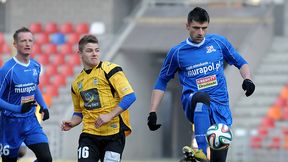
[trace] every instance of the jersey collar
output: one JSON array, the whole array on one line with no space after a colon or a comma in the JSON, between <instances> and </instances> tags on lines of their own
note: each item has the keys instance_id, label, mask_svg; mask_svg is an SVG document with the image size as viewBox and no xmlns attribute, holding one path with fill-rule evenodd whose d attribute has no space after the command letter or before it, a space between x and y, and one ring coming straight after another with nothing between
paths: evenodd
<instances>
[{"instance_id":1,"label":"jersey collar","mask_svg":"<svg viewBox=\"0 0 288 162\"><path fill-rule=\"evenodd\" d=\"M205 36L203 40L203 41L197 44L192 42L191 39L192 38L187 38L186 41L186 43L190 45L195 47L199 47L204 44L205 40Z\"/></svg>"},{"instance_id":2,"label":"jersey collar","mask_svg":"<svg viewBox=\"0 0 288 162\"><path fill-rule=\"evenodd\" d=\"M25 67L28 67L30 63L30 59L29 61L26 65L25 63L18 61L20 60L16 60L18 59L14 56L13 58L15 62Z\"/></svg>"}]
</instances>

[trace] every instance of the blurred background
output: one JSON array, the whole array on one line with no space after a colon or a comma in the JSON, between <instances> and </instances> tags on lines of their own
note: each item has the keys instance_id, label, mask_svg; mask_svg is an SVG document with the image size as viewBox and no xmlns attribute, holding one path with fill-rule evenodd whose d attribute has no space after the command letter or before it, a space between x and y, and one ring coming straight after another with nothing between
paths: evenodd
<instances>
[{"instance_id":1,"label":"blurred background","mask_svg":"<svg viewBox=\"0 0 288 162\"><path fill-rule=\"evenodd\" d=\"M102 59L111 61L121 65L130 81L137 95L137 100L130 109L133 132L128 138L122 161L151 161L155 160L170 161L178 161L182 156L181 148L185 145L190 145L192 133L191 126L184 117L180 101L181 88L177 84L177 78L170 82L164 99L158 112L158 121L163 125L157 132L151 132L146 125L150 102L150 94L164 58L169 48L189 37L185 25L188 12L197 6L203 7L210 13L211 21L207 32L225 35L232 42L234 46L248 61L253 73L253 78L256 85L256 92L248 99L241 88L242 80L237 69L228 65L225 69L229 88L231 109L234 117L233 131L234 135L234 140L228 156L228 162L283 162L288 154L288 26L288 1L282 0L104 0L24 0L0 0L0 65L15 54L12 44L12 34L19 28L23 26L29 27L34 34L36 40L32 57L39 61L43 67L43 71L39 85L50 108L50 119L42 123L49 139L51 152L54 159L63 162L76 161L78 137L81 132L81 126L75 127L71 132L61 132L59 126L62 120L70 118L73 112L72 101L70 95L70 87L73 79L81 70L81 63L76 53L78 39L83 35L90 33L96 35L100 41ZM28 152L25 159L34 159L33 153Z\"/></svg>"}]
</instances>

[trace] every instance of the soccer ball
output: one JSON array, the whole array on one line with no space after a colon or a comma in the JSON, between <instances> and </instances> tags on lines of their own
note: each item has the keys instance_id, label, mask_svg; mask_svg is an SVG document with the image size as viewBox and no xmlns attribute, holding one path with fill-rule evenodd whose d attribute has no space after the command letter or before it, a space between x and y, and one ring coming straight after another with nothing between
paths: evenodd
<instances>
[{"instance_id":1,"label":"soccer ball","mask_svg":"<svg viewBox=\"0 0 288 162\"><path fill-rule=\"evenodd\" d=\"M206 138L207 142L210 147L211 148L215 150L219 150L223 149L228 148L232 141L232 132L230 128L226 125L221 123L217 124L215 124L209 127L206 134Z\"/></svg>"}]
</instances>

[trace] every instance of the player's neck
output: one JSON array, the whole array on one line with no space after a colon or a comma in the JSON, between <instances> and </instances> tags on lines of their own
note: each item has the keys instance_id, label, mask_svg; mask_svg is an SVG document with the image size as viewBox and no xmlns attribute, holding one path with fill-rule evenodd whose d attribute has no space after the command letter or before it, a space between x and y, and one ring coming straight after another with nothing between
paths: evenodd
<instances>
[{"instance_id":1,"label":"player's neck","mask_svg":"<svg viewBox=\"0 0 288 162\"><path fill-rule=\"evenodd\" d=\"M27 64L29 63L29 55L18 54L15 56L18 61L22 63Z\"/></svg>"}]
</instances>

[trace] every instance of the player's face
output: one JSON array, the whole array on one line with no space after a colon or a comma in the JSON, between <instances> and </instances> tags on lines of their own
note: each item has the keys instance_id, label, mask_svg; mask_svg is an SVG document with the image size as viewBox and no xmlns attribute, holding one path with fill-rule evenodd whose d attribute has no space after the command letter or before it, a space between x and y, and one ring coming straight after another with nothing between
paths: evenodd
<instances>
[{"instance_id":1,"label":"player's face","mask_svg":"<svg viewBox=\"0 0 288 162\"><path fill-rule=\"evenodd\" d=\"M206 22L201 23L199 22L193 21L191 22L186 24L186 27L189 33L190 37L191 38L193 43L201 43L203 40L207 32L208 24L210 23Z\"/></svg>"},{"instance_id":2,"label":"player's face","mask_svg":"<svg viewBox=\"0 0 288 162\"><path fill-rule=\"evenodd\" d=\"M82 62L84 66L85 69L90 69L96 66L100 63L100 52L99 45L96 43L89 43L85 45L82 52L80 52L81 58L82 58Z\"/></svg>"},{"instance_id":3,"label":"player's face","mask_svg":"<svg viewBox=\"0 0 288 162\"><path fill-rule=\"evenodd\" d=\"M14 45L17 50L17 54L24 55L30 55L32 53L32 49L33 47L34 41L32 33L28 32L20 32L18 35L18 41L17 39L14 43Z\"/></svg>"}]
</instances>

